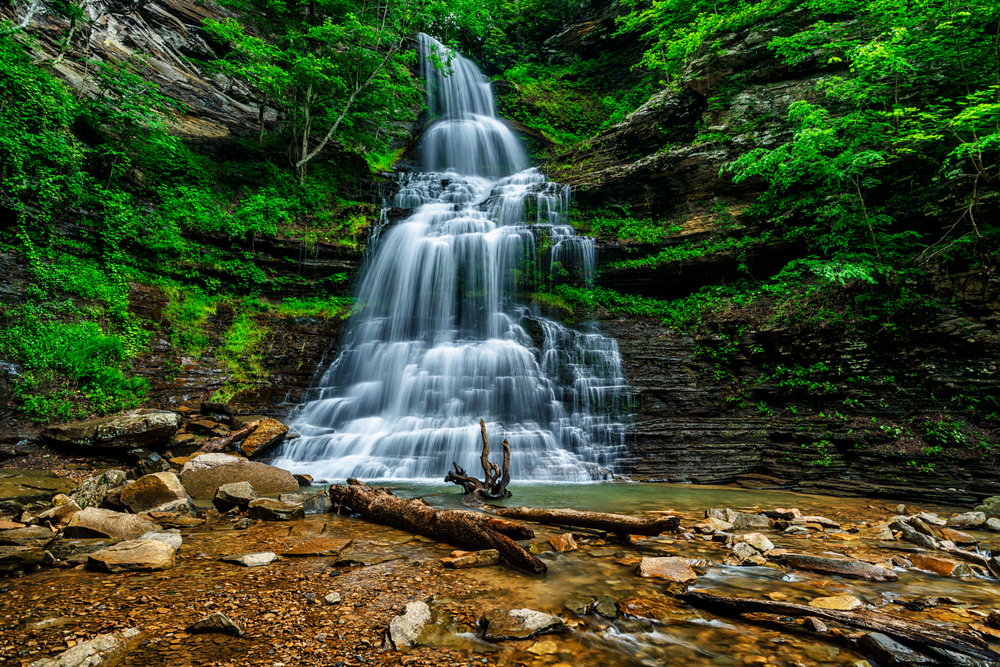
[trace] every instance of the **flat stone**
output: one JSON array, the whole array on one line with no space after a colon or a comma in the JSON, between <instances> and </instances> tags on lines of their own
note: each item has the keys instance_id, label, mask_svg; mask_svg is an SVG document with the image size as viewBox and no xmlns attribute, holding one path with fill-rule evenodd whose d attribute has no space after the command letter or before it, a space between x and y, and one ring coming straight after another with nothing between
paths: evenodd
<instances>
[{"instance_id":1,"label":"flat stone","mask_svg":"<svg viewBox=\"0 0 1000 667\"><path fill-rule=\"evenodd\" d=\"M619 614L618 608L618 604L614 597L607 595L599 595L594 606L594 611L601 616L606 618L613 619L618 618Z\"/></svg>"},{"instance_id":2,"label":"flat stone","mask_svg":"<svg viewBox=\"0 0 1000 667\"><path fill-rule=\"evenodd\" d=\"M158 472L151 474L145 475L123 489L120 495L121 502L132 511L137 513L153 509L177 501L189 501L188 494L175 473L171 472Z\"/></svg>"},{"instance_id":3,"label":"flat stone","mask_svg":"<svg viewBox=\"0 0 1000 667\"><path fill-rule=\"evenodd\" d=\"M305 515L302 504L283 502L269 498L259 498L249 503L248 508L248 514L250 518L268 521L290 521L298 519L304 519Z\"/></svg>"},{"instance_id":4,"label":"flat stone","mask_svg":"<svg viewBox=\"0 0 1000 667\"><path fill-rule=\"evenodd\" d=\"M836 596L815 598L808 603L809 606L822 609L843 610L852 610L863 606L863 602L859 599L850 595L840 595Z\"/></svg>"},{"instance_id":5,"label":"flat stone","mask_svg":"<svg viewBox=\"0 0 1000 667\"><path fill-rule=\"evenodd\" d=\"M42 438L54 442L79 446L122 449L132 449L138 447L156 449L170 441L181 425L181 416L175 412L147 409L141 409L114 416L97 419L50 426L41 432Z\"/></svg>"},{"instance_id":6,"label":"flat stone","mask_svg":"<svg viewBox=\"0 0 1000 667\"><path fill-rule=\"evenodd\" d=\"M396 649L411 646L416 642L425 626L431 621L431 614L430 609L426 603L419 601L406 603L404 614L395 616L390 622L388 630L389 637Z\"/></svg>"},{"instance_id":7,"label":"flat stone","mask_svg":"<svg viewBox=\"0 0 1000 667\"><path fill-rule=\"evenodd\" d=\"M129 628L118 632L101 635L73 646L57 656L50 658L43 658L34 662L30 663L29 667L97 667L117 665L146 638L146 634L137 628Z\"/></svg>"},{"instance_id":8,"label":"flat stone","mask_svg":"<svg viewBox=\"0 0 1000 667\"><path fill-rule=\"evenodd\" d=\"M697 575L687 562L683 558L673 557L645 557L640 561L638 571L641 576L647 578L661 578L674 583L685 584L691 584L696 583L698 579Z\"/></svg>"},{"instance_id":9,"label":"flat stone","mask_svg":"<svg viewBox=\"0 0 1000 667\"><path fill-rule=\"evenodd\" d=\"M99 507L112 489L120 487L125 484L127 476L124 470L109 470L85 480L68 495L83 509L90 507Z\"/></svg>"},{"instance_id":10,"label":"flat stone","mask_svg":"<svg viewBox=\"0 0 1000 667\"><path fill-rule=\"evenodd\" d=\"M248 567L257 567L267 565L274 561L278 560L278 556L273 552L260 552L256 553L251 553L229 556L225 556L221 558L222 561L236 564Z\"/></svg>"},{"instance_id":11,"label":"flat stone","mask_svg":"<svg viewBox=\"0 0 1000 667\"><path fill-rule=\"evenodd\" d=\"M565 629L565 625L559 617L529 609L523 608L507 611L495 610L487 612L479 623L485 627L483 638L494 641L525 639L543 634L560 632Z\"/></svg>"},{"instance_id":12,"label":"flat stone","mask_svg":"<svg viewBox=\"0 0 1000 667\"><path fill-rule=\"evenodd\" d=\"M326 490L318 490L320 491L280 494L278 499L284 502L291 502L301 504L306 514L328 513L333 509L333 504Z\"/></svg>"},{"instance_id":13,"label":"flat stone","mask_svg":"<svg viewBox=\"0 0 1000 667\"><path fill-rule=\"evenodd\" d=\"M914 568L936 574L939 576L950 576L965 577L972 576L972 571L966 563L960 561L924 554L914 554L907 557Z\"/></svg>"},{"instance_id":14,"label":"flat stone","mask_svg":"<svg viewBox=\"0 0 1000 667\"><path fill-rule=\"evenodd\" d=\"M244 634L244 630L233 621L225 614L221 612L215 612L210 615L197 621L186 628L186 632L197 633L218 633L236 636L240 636Z\"/></svg>"},{"instance_id":15,"label":"flat stone","mask_svg":"<svg viewBox=\"0 0 1000 667\"><path fill-rule=\"evenodd\" d=\"M857 640L858 649L865 655L873 660L879 665L887 667L906 667L912 665L927 665L938 664L937 660L917 652L887 636L880 633L868 633Z\"/></svg>"},{"instance_id":16,"label":"flat stone","mask_svg":"<svg viewBox=\"0 0 1000 667\"><path fill-rule=\"evenodd\" d=\"M858 533L858 538L866 540L888 541L893 539L893 535L888 523L883 522L874 525L861 528Z\"/></svg>"},{"instance_id":17,"label":"flat stone","mask_svg":"<svg viewBox=\"0 0 1000 667\"><path fill-rule=\"evenodd\" d=\"M442 564L449 569L462 569L495 565L499 563L500 559L499 551L494 549L488 549L442 559Z\"/></svg>"},{"instance_id":18,"label":"flat stone","mask_svg":"<svg viewBox=\"0 0 1000 667\"><path fill-rule=\"evenodd\" d=\"M133 540L148 532L159 530L160 526L148 520L136 515L122 513L104 509L89 507L74 514L63 534L65 538L115 538L127 540Z\"/></svg>"},{"instance_id":19,"label":"flat stone","mask_svg":"<svg viewBox=\"0 0 1000 667\"><path fill-rule=\"evenodd\" d=\"M289 427L272 418L266 418L261 421L256 429L240 444L239 449L243 454L252 459L266 454L274 447L284 441Z\"/></svg>"},{"instance_id":20,"label":"flat stone","mask_svg":"<svg viewBox=\"0 0 1000 667\"><path fill-rule=\"evenodd\" d=\"M595 598L582 596L573 596L565 601L563 604L563 608L568 611L579 615L583 615L587 614L596 602Z\"/></svg>"},{"instance_id":21,"label":"flat stone","mask_svg":"<svg viewBox=\"0 0 1000 667\"><path fill-rule=\"evenodd\" d=\"M222 454L203 454L195 457L185 464L180 474L181 481L190 496L196 499L209 499L214 497L219 486L236 482L249 482L256 492L261 495L270 495L298 491L299 485L289 472L263 463L245 460L238 457Z\"/></svg>"},{"instance_id":22,"label":"flat stone","mask_svg":"<svg viewBox=\"0 0 1000 667\"><path fill-rule=\"evenodd\" d=\"M652 620L664 624L672 622L689 621L701 618L698 612L684 606L678 599L658 593L652 593L626 598L619 601L617 606L624 617Z\"/></svg>"},{"instance_id":23,"label":"flat stone","mask_svg":"<svg viewBox=\"0 0 1000 667\"><path fill-rule=\"evenodd\" d=\"M840 529L841 525L837 522L822 516L803 516L802 520L808 523L818 524L824 528Z\"/></svg>"},{"instance_id":24,"label":"flat stone","mask_svg":"<svg viewBox=\"0 0 1000 667\"><path fill-rule=\"evenodd\" d=\"M560 535L548 539L549 543L556 552L565 552L575 550L579 547L578 546L571 532Z\"/></svg>"},{"instance_id":25,"label":"flat stone","mask_svg":"<svg viewBox=\"0 0 1000 667\"><path fill-rule=\"evenodd\" d=\"M22 523L11 521L4 520L0 520L0 531L14 530L26 527L26 525Z\"/></svg>"},{"instance_id":26,"label":"flat stone","mask_svg":"<svg viewBox=\"0 0 1000 667\"><path fill-rule=\"evenodd\" d=\"M130 571L159 571L172 568L175 563L175 549L170 545L158 540L141 539L121 542L103 550L90 555L87 561L87 569L112 573Z\"/></svg>"},{"instance_id":27,"label":"flat stone","mask_svg":"<svg viewBox=\"0 0 1000 667\"><path fill-rule=\"evenodd\" d=\"M40 547L30 546L0 546L0 572L11 572L19 570L23 571L41 563L45 553L44 549Z\"/></svg>"},{"instance_id":28,"label":"flat stone","mask_svg":"<svg viewBox=\"0 0 1000 667\"><path fill-rule=\"evenodd\" d=\"M77 486L72 480L58 477L52 471L0 469L0 501L11 501L23 506L33 502L48 501L55 495L61 493L69 493Z\"/></svg>"},{"instance_id":29,"label":"flat stone","mask_svg":"<svg viewBox=\"0 0 1000 667\"><path fill-rule=\"evenodd\" d=\"M874 565L854 560L826 558L804 554L793 554L787 553L782 556L782 562L788 567L822 573L836 574L847 577L864 579L872 581L894 581L898 579L898 575L894 571Z\"/></svg>"},{"instance_id":30,"label":"flat stone","mask_svg":"<svg viewBox=\"0 0 1000 667\"><path fill-rule=\"evenodd\" d=\"M102 539L61 539L50 546L49 550L57 561L62 561L68 565L85 564L89 555L108 548L122 541L116 538L104 538Z\"/></svg>"},{"instance_id":31,"label":"flat stone","mask_svg":"<svg viewBox=\"0 0 1000 667\"><path fill-rule=\"evenodd\" d=\"M748 544L760 552L766 552L774 549L773 543L765 536L758 532L753 533L749 533L738 536L734 541L738 543L740 542Z\"/></svg>"},{"instance_id":32,"label":"flat stone","mask_svg":"<svg viewBox=\"0 0 1000 667\"><path fill-rule=\"evenodd\" d=\"M235 507L245 511L251 502L261 497L249 482L243 481L223 485L218 488L213 499L213 504L219 512L224 513Z\"/></svg>"},{"instance_id":33,"label":"flat stone","mask_svg":"<svg viewBox=\"0 0 1000 667\"><path fill-rule=\"evenodd\" d=\"M160 541L171 546L175 551L181 548L183 542L180 529L169 529L161 531L151 531L143 534L140 539Z\"/></svg>"},{"instance_id":34,"label":"flat stone","mask_svg":"<svg viewBox=\"0 0 1000 667\"><path fill-rule=\"evenodd\" d=\"M40 547L44 549L57 539L57 534L45 526L33 526L0 532L0 545L13 546L31 546Z\"/></svg>"},{"instance_id":35,"label":"flat stone","mask_svg":"<svg viewBox=\"0 0 1000 667\"><path fill-rule=\"evenodd\" d=\"M39 523L48 523L55 527L63 527L67 525L74 514L82 509L76 502L63 495L68 501L43 511L38 514Z\"/></svg>"},{"instance_id":36,"label":"flat stone","mask_svg":"<svg viewBox=\"0 0 1000 667\"><path fill-rule=\"evenodd\" d=\"M282 556L301 557L316 557L335 556L346 547L351 544L352 540L348 538L340 538L318 537L295 546L281 552Z\"/></svg>"},{"instance_id":37,"label":"flat stone","mask_svg":"<svg viewBox=\"0 0 1000 667\"><path fill-rule=\"evenodd\" d=\"M955 529L944 527L940 529L941 534L944 539L960 545L971 545L975 544L979 541L970 534Z\"/></svg>"},{"instance_id":38,"label":"flat stone","mask_svg":"<svg viewBox=\"0 0 1000 667\"><path fill-rule=\"evenodd\" d=\"M946 523L947 527L958 529L962 529L977 528L987 521L987 515L983 512L974 512L976 511L958 514L948 519Z\"/></svg>"},{"instance_id":39,"label":"flat stone","mask_svg":"<svg viewBox=\"0 0 1000 667\"><path fill-rule=\"evenodd\" d=\"M935 513L921 512L912 517L920 520L931 526L938 527L943 527L946 525L947 521L943 519L936 514Z\"/></svg>"}]
</instances>

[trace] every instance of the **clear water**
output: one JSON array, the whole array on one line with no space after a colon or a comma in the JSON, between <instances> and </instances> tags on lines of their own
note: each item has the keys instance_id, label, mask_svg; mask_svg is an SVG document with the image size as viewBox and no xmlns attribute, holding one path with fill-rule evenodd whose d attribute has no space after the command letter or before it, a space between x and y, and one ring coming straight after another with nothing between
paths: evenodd
<instances>
[{"instance_id":1,"label":"clear water","mask_svg":"<svg viewBox=\"0 0 1000 667\"><path fill-rule=\"evenodd\" d=\"M571 193L529 166L519 140L497 116L488 81L474 64L425 35L420 36L429 107L437 118L425 133L422 146L426 171L405 176L394 203L414 211L407 220L383 231L374 255L368 260L356 290L357 301L337 358L324 373L310 401L292 413L294 428L303 435L280 450L275 465L322 480L363 479L441 479L454 462L479 475L479 419L485 419L495 452L504 438L512 448L511 474L514 479L584 481L609 477L623 449L625 385L616 342L588 326L575 331L542 316L523 296L560 282L591 283L595 257L593 239L578 236L567 222ZM431 65L434 52L449 65L446 72Z\"/></svg>"}]
</instances>

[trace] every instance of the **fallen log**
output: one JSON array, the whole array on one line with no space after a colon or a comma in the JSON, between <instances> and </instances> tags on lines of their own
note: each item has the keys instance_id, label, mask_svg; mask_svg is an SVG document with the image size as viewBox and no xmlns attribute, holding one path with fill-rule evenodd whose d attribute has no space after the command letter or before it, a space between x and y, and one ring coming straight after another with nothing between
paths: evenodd
<instances>
[{"instance_id":1,"label":"fallen log","mask_svg":"<svg viewBox=\"0 0 1000 667\"><path fill-rule=\"evenodd\" d=\"M534 532L522 524L482 513L463 510L439 510L432 508L421 499L406 500L394 496L388 489L368 486L354 479L347 479L347 486L336 484L330 486L329 495L334 504L360 514L370 521L432 538L466 550L496 549L504 562L535 574L546 572L545 564L514 541L534 538Z\"/></svg>"},{"instance_id":2,"label":"fallen log","mask_svg":"<svg viewBox=\"0 0 1000 667\"><path fill-rule=\"evenodd\" d=\"M760 612L793 616L807 616L836 621L848 626L876 632L920 646L932 646L985 660L1000 661L1000 655L992 650L985 642L970 635L952 629L917 621L912 621L879 611L861 609L852 611L824 609L798 604L754 598L726 597L695 591L680 594L680 598L692 605L737 614Z\"/></svg>"},{"instance_id":3,"label":"fallen log","mask_svg":"<svg viewBox=\"0 0 1000 667\"><path fill-rule=\"evenodd\" d=\"M222 451L231 444L242 442L257 429L261 422L261 420L248 423L243 429L233 432L226 436L207 440L196 453L213 453Z\"/></svg>"},{"instance_id":4,"label":"fallen log","mask_svg":"<svg viewBox=\"0 0 1000 667\"><path fill-rule=\"evenodd\" d=\"M490 505L489 509L500 516L546 524L588 528L612 533L654 536L666 531L676 531L680 523L680 516L668 516L652 518L643 518L625 515L583 511L568 509L551 509L524 507L508 508Z\"/></svg>"}]
</instances>

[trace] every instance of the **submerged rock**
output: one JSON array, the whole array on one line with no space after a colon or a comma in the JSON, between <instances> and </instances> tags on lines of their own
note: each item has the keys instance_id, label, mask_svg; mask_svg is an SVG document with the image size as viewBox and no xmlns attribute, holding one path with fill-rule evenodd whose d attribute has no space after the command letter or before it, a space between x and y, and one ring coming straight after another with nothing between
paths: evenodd
<instances>
[{"instance_id":1,"label":"submerged rock","mask_svg":"<svg viewBox=\"0 0 1000 667\"><path fill-rule=\"evenodd\" d=\"M529 609L517 609L508 611L496 610L487 612L479 622L484 629L483 637L488 640L510 640L525 639L543 634L560 632L565 629L565 625L560 617Z\"/></svg>"},{"instance_id":2,"label":"submerged rock","mask_svg":"<svg viewBox=\"0 0 1000 667\"><path fill-rule=\"evenodd\" d=\"M101 635L72 647L54 658L44 658L31 663L28 667L99 667L119 664L126 655L137 647L145 637L144 633L137 628L129 628L118 632Z\"/></svg>"},{"instance_id":3,"label":"submerged rock","mask_svg":"<svg viewBox=\"0 0 1000 667\"><path fill-rule=\"evenodd\" d=\"M808 603L809 606L821 609L842 610L852 610L863 606L863 602L859 599L850 595L840 595L836 596L815 598Z\"/></svg>"},{"instance_id":4,"label":"submerged rock","mask_svg":"<svg viewBox=\"0 0 1000 667\"><path fill-rule=\"evenodd\" d=\"M50 471L1 469L0 474L0 502L7 501L13 503L15 509L33 502L48 501L55 495L61 493L70 493L77 485L71 480L59 477Z\"/></svg>"},{"instance_id":5,"label":"submerged rock","mask_svg":"<svg viewBox=\"0 0 1000 667\"><path fill-rule=\"evenodd\" d=\"M225 556L221 558L222 561L236 564L248 567L255 567L264 566L279 559L279 557L273 552L258 552L229 556Z\"/></svg>"},{"instance_id":6,"label":"submerged rock","mask_svg":"<svg viewBox=\"0 0 1000 667\"><path fill-rule=\"evenodd\" d=\"M73 515L63 534L68 538L116 538L128 540L135 539L148 532L159 530L160 526L140 516L92 507L88 507Z\"/></svg>"},{"instance_id":7,"label":"submerged rock","mask_svg":"<svg viewBox=\"0 0 1000 667\"><path fill-rule=\"evenodd\" d=\"M105 448L130 449L141 447L155 449L169 442L181 425L181 416L175 412L149 409L141 409L122 414L104 418L51 426L42 431L41 435L44 439L61 444Z\"/></svg>"},{"instance_id":8,"label":"submerged rock","mask_svg":"<svg viewBox=\"0 0 1000 667\"><path fill-rule=\"evenodd\" d=\"M35 546L0 546L0 572L8 572L23 571L41 563L45 554L45 549Z\"/></svg>"},{"instance_id":9,"label":"submerged rock","mask_svg":"<svg viewBox=\"0 0 1000 667\"><path fill-rule=\"evenodd\" d=\"M874 660L880 665L885 665L891 667L906 667L916 665L931 665L938 664L937 660L913 650L899 642L881 633L868 633L857 640L858 649L865 655Z\"/></svg>"},{"instance_id":10,"label":"submerged rock","mask_svg":"<svg viewBox=\"0 0 1000 667\"><path fill-rule=\"evenodd\" d=\"M233 621L226 614L219 612L215 612L208 616L199 620L187 627L186 631L193 633L219 633L240 636L244 634L244 630Z\"/></svg>"},{"instance_id":11,"label":"submerged rock","mask_svg":"<svg viewBox=\"0 0 1000 667\"><path fill-rule=\"evenodd\" d=\"M281 555L296 557L320 557L335 556L353 541L349 538L317 537L283 551Z\"/></svg>"},{"instance_id":12,"label":"submerged rock","mask_svg":"<svg viewBox=\"0 0 1000 667\"><path fill-rule=\"evenodd\" d=\"M565 601L563 604L563 608L572 613L583 615L588 613L596 602L595 598L591 597L577 596L573 596Z\"/></svg>"},{"instance_id":13,"label":"submerged rock","mask_svg":"<svg viewBox=\"0 0 1000 667\"><path fill-rule=\"evenodd\" d=\"M578 546L571 532L549 538L548 542L556 552L565 552L575 550L579 547Z\"/></svg>"},{"instance_id":14,"label":"submerged rock","mask_svg":"<svg viewBox=\"0 0 1000 667\"><path fill-rule=\"evenodd\" d=\"M488 549L473 552L455 551L450 557L442 559L442 563L446 568L453 569L462 569L495 565L499 563L500 559L499 551L494 549Z\"/></svg>"},{"instance_id":15,"label":"submerged rock","mask_svg":"<svg viewBox=\"0 0 1000 667\"><path fill-rule=\"evenodd\" d=\"M782 562L788 567L855 578L860 578L872 581L894 581L898 579L898 575L894 571L875 565L853 560L826 558L804 554L787 554L782 555Z\"/></svg>"}]
</instances>

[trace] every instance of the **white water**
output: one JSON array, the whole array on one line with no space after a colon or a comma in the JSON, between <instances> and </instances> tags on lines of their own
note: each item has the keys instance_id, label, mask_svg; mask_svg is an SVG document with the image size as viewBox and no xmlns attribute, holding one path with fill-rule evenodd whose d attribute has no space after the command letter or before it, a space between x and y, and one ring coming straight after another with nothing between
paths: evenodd
<instances>
[{"instance_id":1,"label":"white water","mask_svg":"<svg viewBox=\"0 0 1000 667\"><path fill-rule=\"evenodd\" d=\"M430 479L443 477L454 461L479 476L479 418L485 418L494 452L505 437L511 442L511 479L588 480L605 477L623 450L624 427L614 419L625 412L625 388L616 341L593 331L574 331L539 315L537 309L517 303L516 296L562 282L589 283L594 278L594 240L577 236L567 222L570 192L531 167L518 139L496 115L489 83L472 62L452 53L448 76L430 65L430 52L447 53L435 39L421 35L423 73L428 86L428 106L436 119L422 139L425 172L408 175L396 196L395 206L414 209L410 218L385 230L361 277L340 353L323 376L312 400L293 412L293 426L303 436L284 446L275 465L319 479Z\"/></svg>"}]
</instances>

